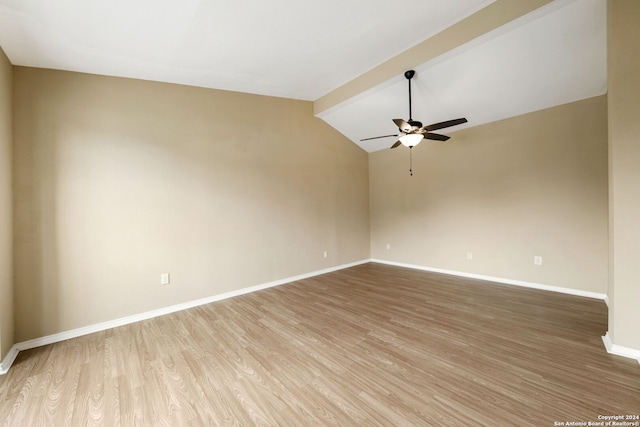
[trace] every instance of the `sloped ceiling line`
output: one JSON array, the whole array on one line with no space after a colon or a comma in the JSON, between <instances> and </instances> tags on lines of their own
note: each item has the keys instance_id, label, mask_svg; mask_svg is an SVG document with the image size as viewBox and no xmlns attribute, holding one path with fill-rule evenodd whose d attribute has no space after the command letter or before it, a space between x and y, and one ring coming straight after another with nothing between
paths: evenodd
<instances>
[{"instance_id":1,"label":"sloped ceiling line","mask_svg":"<svg viewBox=\"0 0 640 427\"><path fill-rule=\"evenodd\" d=\"M389 141L377 140L361 144L359 139L396 132L391 118L407 118L406 80L401 76L406 69L415 69L414 118L426 124L458 117L467 117L469 127L606 93L606 0L399 0L395 1L335 0L302 3L296 0L276 0L267 3L256 0L215 0L116 0L105 2L30 0L0 0L0 45L14 65L65 70L113 76L133 78L313 101L315 114L368 152L389 147Z\"/></svg>"},{"instance_id":2,"label":"sloped ceiling line","mask_svg":"<svg viewBox=\"0 0 640 427\"><path fill-rule=\"evenodd\" d=\"M565 0L552 2L520 18L414 67L417 73L413 81L413 118L426 124L465 116L470 122L455 129L479 125L604 94L606 90L606 0ZM392 138L360 142L364 138L397 132L391 118L407 118L407 96L406 83L401 70L397 76L316 114L362 148L370 152L387 148L393 143Z\"/></svg>"}]
</instances>

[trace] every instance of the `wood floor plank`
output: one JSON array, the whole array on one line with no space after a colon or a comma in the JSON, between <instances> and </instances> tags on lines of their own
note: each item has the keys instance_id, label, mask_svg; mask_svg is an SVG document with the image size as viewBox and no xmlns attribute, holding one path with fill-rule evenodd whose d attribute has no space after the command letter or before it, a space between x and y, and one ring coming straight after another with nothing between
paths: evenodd
<instances>
[{"instance_id":1,"label":"wood floor plank","mask_svg":"<svg viewBox=\"0 0 640 427\"><path fill-rule=\"evenodd\" d=\"M9 373L0 377L0 426L77 426L94 425L125 426L433 426L503 425L542 426L569 421L598 421L598 415L640 414L640 365L634 361L605 353L600 336L607 330L607 308L603 301L370 263L20 353Z\"/></svg>"}]
</instances>

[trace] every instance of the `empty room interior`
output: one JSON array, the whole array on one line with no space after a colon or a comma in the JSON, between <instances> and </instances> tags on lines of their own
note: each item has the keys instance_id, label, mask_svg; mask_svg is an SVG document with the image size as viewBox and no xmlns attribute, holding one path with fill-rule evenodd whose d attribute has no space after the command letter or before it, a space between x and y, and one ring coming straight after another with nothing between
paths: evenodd
<instances>
[{"instance_id":1,"label":"empty room interior","mask_svg":"<svg viewBox=\"0 0 640 427\"><path fill-rule=\"evenodd\" d=\"M633 0L512 0L271 2L218 0L61 2L0 0L0 426L104 425L445 426L640 425L640 2Z\"/></svg>"}]
</instances>

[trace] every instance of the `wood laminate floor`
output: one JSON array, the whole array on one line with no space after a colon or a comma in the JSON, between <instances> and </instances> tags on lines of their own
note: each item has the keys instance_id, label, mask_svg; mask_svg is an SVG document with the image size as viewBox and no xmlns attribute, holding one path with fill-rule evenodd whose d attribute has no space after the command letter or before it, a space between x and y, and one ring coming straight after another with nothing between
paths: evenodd
<instances>
[{"instance_id":1,"label":"wood laminate floor","mask_svg":"<svg viewBox=\"0 0 640 427\"><path fill-rule=\"evenodd\" d=\"M553 426L557 423L599 421L598 415L640 415L640 365L635 361L607 354L600 339L607 329L607 309L603 301L508 286L370 263L20 353L9 373L0 377L0 425L17 426L208 426Z\"/></svg>"}]
</instances>

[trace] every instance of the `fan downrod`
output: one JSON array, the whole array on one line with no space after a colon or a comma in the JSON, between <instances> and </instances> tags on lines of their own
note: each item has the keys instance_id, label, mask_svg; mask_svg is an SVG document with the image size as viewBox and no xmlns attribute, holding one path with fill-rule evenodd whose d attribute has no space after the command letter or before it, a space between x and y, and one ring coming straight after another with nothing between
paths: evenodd
<instances>
[{"instance_id":1,"label":"fan downrod","mask_svg":"<svg viewBox=\"0 0 640 427\"><path fill-rule=\"evenodd\" d=\"M412 120L413 122L412 115L412 105L411 80L415 74L415 70L409 70L404 73L404 75L408 81L409 106L409 121L407 121L411 124ZM421 123L420 126L421 128Z\"/></svg>"}]
</instances>

